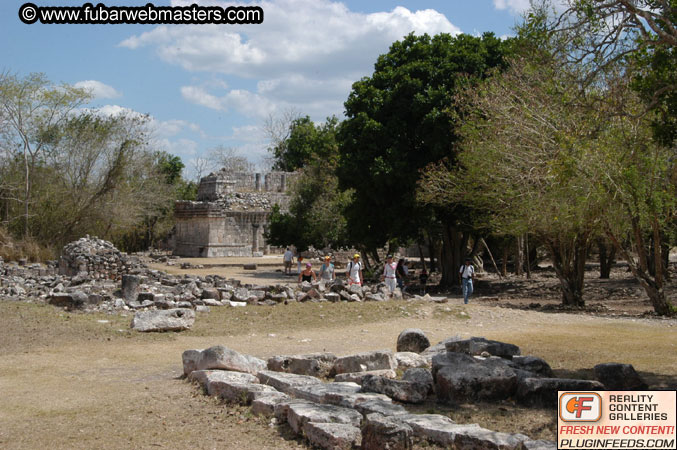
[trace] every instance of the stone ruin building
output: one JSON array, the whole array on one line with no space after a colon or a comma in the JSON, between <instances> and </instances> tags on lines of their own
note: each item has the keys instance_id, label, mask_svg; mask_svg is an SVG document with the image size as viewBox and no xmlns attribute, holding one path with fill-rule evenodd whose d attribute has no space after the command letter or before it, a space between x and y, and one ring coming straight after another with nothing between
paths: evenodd
<instances>
[{"instance_id":1,"label":"stone ruin building","mask_svg":"<svg viewBox=\"0 0 677 450\"><path fill-rule=\"evenodd\" d=\"M270 214L275 203L284 211L288 209L289 198L287 191L290 183L295 177L295 173L281 172L260 173L230 172L223 169L201 179L198 189L197 201L177 201L175 205L175 216L176 226L174 235L173 252L175 256L194 257L258 256L268 253L270 249L264 237L268 230Z\"/></svg>"}]
</instances>

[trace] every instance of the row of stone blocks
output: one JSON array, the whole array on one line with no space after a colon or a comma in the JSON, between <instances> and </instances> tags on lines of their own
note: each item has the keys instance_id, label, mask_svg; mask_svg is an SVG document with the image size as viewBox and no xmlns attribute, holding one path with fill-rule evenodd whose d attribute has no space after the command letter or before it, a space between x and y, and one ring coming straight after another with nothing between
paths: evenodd
<instances>
[{"instance_id":1,"label":"row of stone blocks","mask_svg":"<svg viewBox=\"0 0 677 450\"><path fill-rule=\"evenodd\" d=\"M402 405L393 403L392 398L405 402L421 402L432 388L432 377L427 369L409 368L402 380L389 380L387 376L375 375L374 368L385 372L398 366L390 352L373 352L332 359L325 354L311 355L307 357L272 357L268 362L219 346L203 350L188 350L183 354L184 370L189 379L199 382L208 394L217 396L227 401L250 404L254 413L274 417L280 422L287 422L293 431L306 437L311 444L319 448L342 449L361 447L368 449L410 449L415 441L420 440L450 448L505 449L554 449L553 443L531 440L525 435L494 432L475 425L460 425L445 416L433 414L420 415L410 414ZM285 373L265 369L316 371L313 361L319 360L335 375L335 380L355 378L359 383L342 381L325 382L314 376ZM406 386L424 386L424 389L409 391ZM414 382L406 381L407 374L413 374ZM342 372L353 369L359 373Z\"/></svg>"},{"instance_id":2,"label":"row of stone blocks","mask_svg":"<svg viewBox=\"0 0 677 450\"><path fill-rule=\"evenodd\" d=\"M465 425L457 424L446 416L434 414L409 414L403 406L393 403L389 397L381 394L359 392L361 388L358 384L350 382L339 382L325 383L315 377L262 370L257 375L221 370L200 370L191 372L188 378L201 384L208 395L216 396L226 401L250 405L253 413L276 418L278 423L287 423L294 432L305 437L311 445L325 449L409 449L419 440L446 447L461 449L517 449L542 450L555 448L551 442L530 440L526 435L496 432L485 429L476 424Z\"/></svg>"}]
</instances>

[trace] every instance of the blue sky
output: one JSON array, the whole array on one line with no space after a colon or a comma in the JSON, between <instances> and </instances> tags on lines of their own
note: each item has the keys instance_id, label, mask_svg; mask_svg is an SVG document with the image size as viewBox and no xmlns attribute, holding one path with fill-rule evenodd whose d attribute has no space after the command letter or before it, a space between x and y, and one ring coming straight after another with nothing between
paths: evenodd
<instances>
[{"instance_id":1,"label":"blue sky","mask_svg":"<svg viewBox=\"0 0 677 450\"><path fill-rule=\"evenodd\" d=\"M158 148L180 156L188 168L188 176L194 175L194 162L217 145L232 147L255 163L261 163L266 154L266 138L261 128L267 117L279 115L291 109L320 122L333 113L340 117L352 82L371 74L377 55L387 52L389 45L410 32L434 34L441 32L479 34L490 30L498 36L510 35L519 15L528 5L528 0L452 0L390 1L273 0L252 2L184 0L155 1L154 5L260 5L265 13L264 23L256 25L64 25L23 24L17 16L23 1L3 0L0 4L0 71L9 71L24 76L31 72L44 72L51 81L73 84L90 89L95 97L90 105L110 114L128 110L151 115L155 144ZM87 1L32 0L38 6L80 6ZM139 6L148 2L103 1L106 5Z\"/></svg>"}]
</instances>

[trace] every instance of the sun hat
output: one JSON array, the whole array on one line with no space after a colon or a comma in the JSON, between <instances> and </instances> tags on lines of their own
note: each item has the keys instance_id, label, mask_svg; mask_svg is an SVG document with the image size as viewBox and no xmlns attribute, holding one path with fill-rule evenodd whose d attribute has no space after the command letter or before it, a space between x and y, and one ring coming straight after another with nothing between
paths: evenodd
<instances>
[{"instance_id":1,"label":"sun hat","mask_svg":"<svg viewBox=\"0 0 677 450\"><path fill-rule=\"evenodd\" d=\"M326 260L330 260L332 258L328 255L323 258Z\"/></svg>"},{"instance_id":2,"label":"sun hat","mask_svg":"<svg viewBox=\"0 0 677 450\"><path fill-rule=\"evenodd\" d=\"M359 253L355 253L357 254L354 254L353 258L360 258L360 254Z\"/></svg>"},{"instance_id":3,"label":"sun hat","mask_svg":"<svg viewBox=\"0 0 677 450\"><path fill-rule=\"evenodd\" d=\"M312 267L312 264L310 263L306 263L306 267Z\"/></svg>"}]
</instances>

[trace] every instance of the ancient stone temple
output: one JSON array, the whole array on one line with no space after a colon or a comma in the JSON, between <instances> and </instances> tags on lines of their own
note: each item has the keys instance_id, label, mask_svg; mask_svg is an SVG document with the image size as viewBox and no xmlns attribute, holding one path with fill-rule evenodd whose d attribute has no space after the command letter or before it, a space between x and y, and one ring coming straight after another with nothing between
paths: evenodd
<instances>
[{"instance_id":1,"label":"ancient stone temple","mask_svg":"<svg viewBox=\"0 0 677 450\"><path fill-rule=\"evenodd\" d=\"M273 205L278 204L283 211L287 209L289 198L286 190L296 174L284 172L257 173L229 172L222 170L201 179L198 189L197 201L177 201L175 205L175 214L176 226L173 251L175 255L193 257L251 256L268 252L268 247L264 235L268 230L269 218Z\"/></svg>"}]
</instances>

